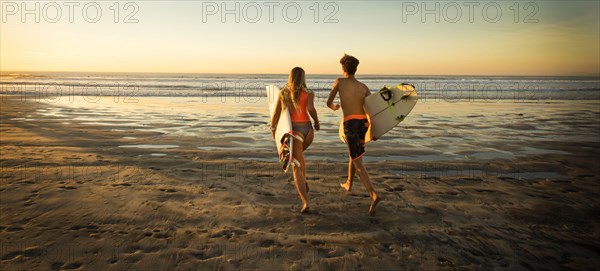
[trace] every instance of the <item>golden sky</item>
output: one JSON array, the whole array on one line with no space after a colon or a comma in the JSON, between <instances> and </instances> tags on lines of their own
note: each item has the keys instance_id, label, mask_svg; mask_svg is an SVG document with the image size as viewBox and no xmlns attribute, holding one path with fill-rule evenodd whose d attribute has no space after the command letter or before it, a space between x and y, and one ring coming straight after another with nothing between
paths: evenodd
<instances>
[{"instance_id":1,"label":"golden sky","mask_svg":"<svg viewBox=\"0 0 600 271\"><path fill-rule=\"evenodd\" d=\"M359 73L377 74L452 75L600 75L600 4L596 1L539 1L535 2L477 1L460 2L411 1L398 2L382 1L303 2L233 2L161 1L123 2L79 2L36 2L2 2L2 20L0 26L0 71L86 71L131 72L240 73L286 73L292 66L302 66L309 73L336 74L340 72L339 58L346 52L360 59Z\"/></svg>"}]
</instances>

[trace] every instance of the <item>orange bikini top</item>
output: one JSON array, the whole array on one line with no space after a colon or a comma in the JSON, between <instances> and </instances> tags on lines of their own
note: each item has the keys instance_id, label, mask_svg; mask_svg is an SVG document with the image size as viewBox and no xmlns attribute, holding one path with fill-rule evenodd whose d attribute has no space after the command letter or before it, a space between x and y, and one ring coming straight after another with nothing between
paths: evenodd
<instances>
[{"instance_id":1,"label":"orange bikini top","mask_svg":"<svg viewBox=\"0 0 600 271\"><path fill-rule=\"evenodd\" d=\"M290 115L292 122L306 122L310 121L309 116L307 110L307 104L309 93L305 90L304 90L300 92L300 96L298 106L298 110L290 110Z\"/></svg>"}]
</instances>

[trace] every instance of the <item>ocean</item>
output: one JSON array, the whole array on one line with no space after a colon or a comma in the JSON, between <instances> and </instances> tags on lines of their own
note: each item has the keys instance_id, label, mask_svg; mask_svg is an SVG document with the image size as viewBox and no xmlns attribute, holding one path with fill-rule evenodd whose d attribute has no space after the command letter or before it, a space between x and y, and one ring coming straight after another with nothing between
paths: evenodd
<instances>
[{"instance_id":1,"label":"ocean","mask_svg":"<svg viewBox=\"0 0 600 271\"><path fill-rule=\"evenodd\" d=\"M3 72L0 76L0 94L32 96L43 99L54 99L58 96L80 95L92 98L102 96L117 96L125 98L139 96L162 97L196 97L228 99L244 99L257 102L265 96L264 86L271 84L283 86L287 79L287 74L205 74L127 73L61 72ZM600 100L600 77L516 76L441 76L389 75L360 75L356 77L366 84L374 92L385 86L391 86L401 83L413 84L419 92L420 102L437 101L457 102L462 101L484 101L488 102L505 101L566 100ZM315 91L319 99L326 99L333 82L339 75L319 75L307 74L306 78L308 87Z\"/></svg>"},{"instance_id":2,"label":"ocean","mask_svg":"<svg viewBox=\"0 0 600 271\"><path fill-rule=\"evenodd\" d=\"M15 96L23 98L23 102L34 101L45 105L35 112L23 112L13 120L35 123L39 117L50 117L64 125L97 127L111 133L150 133L158 136L151 141L125 136L121 147L147 147L156 152L166 144L182 148L179 143L191 140L197 143L191 148L202 152L227 151L236 153L234 159L276 161L274 145L268 126L270 119L266 104L265 85L272 84L283 86L287 80L286 75L103 73L3 73L1 79L1 93L4 97ZM398 161L424 161L498 159L515 159L526 156L564 153L563 144L597 143L600 114L600 79L592 77L505 77L461 76L407 76L365 75L357 77L373 91L403 82L414 84L419 94L419 101L407 119L379 140L368 145L367 161L393 160ZM317 93L315 103L321 124L321 131L316 132L314 145L307 154L307 159L346 160L345 147L338 137L338 126L342 115L340 111L331 111L325 104L331 85L338 75L307 75L307 86ZM148 147L150 142L165 140L163 144ZM561 144L547 144L549 139Z\"/></svg>"}]
</instances>

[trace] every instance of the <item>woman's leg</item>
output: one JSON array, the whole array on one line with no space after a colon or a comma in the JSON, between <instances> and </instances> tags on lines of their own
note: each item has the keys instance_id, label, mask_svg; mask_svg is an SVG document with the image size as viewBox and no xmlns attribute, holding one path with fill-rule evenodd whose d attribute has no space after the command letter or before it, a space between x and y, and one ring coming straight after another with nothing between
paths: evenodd
<instances>
[{"instance_id":1,"label":"woman's leg","mask_svg":"<svg viewBox=\"0 0 600 271\"><path fill-rule=\"evenodd\" d=\"M304 151L309 147L312 142L314 138L314 130L311 128L304 139L303 150ZM305 162L303 158L303 163L302 165L305 178L307 177L306 170L307 170ZM306 182L305 180L306 186L306 190L308 194L309 189L307 180Z\"/></svg>"},{"instance_id":2,"label":"woman's leg","mask_svg":"<svg viewBox=\"0 0 600 271\"><path fill-rule=\"evenodd\" d=\"M303 146L302 142L294 138L293 151L293 158L299 162L299 166L294 163L292 165L294 180L298 193L302 202L302 206L301 213L305 213L309 210L307 194L307 188L305 172L305 163L303 153ZM302 135L299 136L303 137Z\"/></svg>"},{"instance_id":3,"label":"woman's leg","mask_svg":"<svg viewBox=\"0 0 600 271\"><path fill-rule=\"evenodd\" d=\"M307 134L304 139L303 146L304 146L303 149L305 150L310 146L313 141L314 137L314 129L311 128Z\"/></svg>"}]
</instances>

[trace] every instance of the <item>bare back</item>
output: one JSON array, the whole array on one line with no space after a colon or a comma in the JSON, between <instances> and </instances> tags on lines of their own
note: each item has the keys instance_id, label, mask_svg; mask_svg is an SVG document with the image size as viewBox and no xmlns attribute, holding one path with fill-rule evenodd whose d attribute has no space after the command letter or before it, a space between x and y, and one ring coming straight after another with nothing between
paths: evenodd
<instances>
[{"instance_id":1,"label":"bare back","mask_svg":"<svg viewBox=\"0 0 600 271\"><path fill-rule=\"evenodd\" d=\"M371 94L367 86L354 78L339 78L337 86L340 98L340 103L343 111L344 117L351 115L358 114L366 114L363 108L364 102L364 98Z\"/></svg>"}]
</instances>

